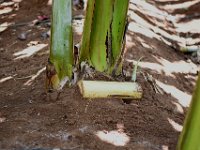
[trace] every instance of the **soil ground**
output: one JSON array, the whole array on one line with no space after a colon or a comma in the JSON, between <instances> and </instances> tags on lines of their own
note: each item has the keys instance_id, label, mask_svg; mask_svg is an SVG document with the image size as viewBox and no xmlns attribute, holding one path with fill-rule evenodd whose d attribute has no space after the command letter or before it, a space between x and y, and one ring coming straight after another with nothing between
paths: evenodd
<instances>
[{"instance_id":1,"label":"soil ground","mask_svg":"<svg viewBox=\"0 0 200 150\"><path fill-rule=\"evenodd\" d=\"M165 149L175 150L178 138L187 110L187 106L181 104L177 97L173 95L173 91L178 91L182 94L190 97L193 91L197 74L194 68L189 71L184 72L172 71L167 74L165 68L166 67L160 60L164 59L168 66L172 65L168 72L178 62L182 62L196 66L191 60L192 56L189 54L183 54L173 47L168 45L158 38L150 37L144 35L138 32L131 31L131 23L138 22L132 19L130 25L127 35L127 48L125 56L124 67L127 73L131 72L133 68L131 60L138 60L140 57L145 56L142 61L158 65L163 67L160 72L154 68L145 67L141 69L143 73L138 73L138 77L137 82L141 84L143 91L143 98L140 100L134 100L129 103L127 103L121 99L99 99L91 100L83 99L77 87L67 88L63 89L58 99L56 99L57 93L50 94L46 94L45 87L45 67L49 53L49 48L50 38L41 35L49 30L48 24L44 22L31 26L30 24L20 25L22 23L30 23L34 20L43 15L51 17L51 6L47 6L48 0L23 0L20 2L14 1L14 4L7 6L1 5L0 10L5 10L14 9L10 12L0 14L0 24L7 22L18 24L13 26L8 27L5 31L0 32L0 149L4 150L15 149L19 150L38 149L43 149L84 150L131 150L135 149L142 150L167 150ZM32 41L39 41L40 44L48 44L44 48L31 56L18 59L14 54L28 47L27 44ZM151 82L146 81L143 75L147 73L151 75L157 80L167 85L173 89L172 93L163 89L163 93L156 93ZM185 9L173 11L165 10L162 6L169 4L173 5L173 1L167 3L156 1L149 1L149 4L153 5L165 12L191 15L196 9ZM97 135L98 133L107 136L115 131L115 139L119 141L121 136L129 140L127 143L117 146L111 142L100 139ZM145 10L142 14L140 11L134 10L136 14L149 23L155 25L158 21L152 22L152 16L145 15ZM27 35L26 40L21 40L17 37L26 31ZM80 42L81 34L75 33L75 43ZM84 12L74 10L74 14L79 15ZM196 33L195 39L199 39L200 34ZM164 29L172 35L168 29L164 27L159 29ZM3 2L11 2L10 0L6 0ZM131 6L137 6L133 2ZM165 22L168 26L171 22ZM149 30L158 35L155 31ZM132 9L130 5L130 15ZM139 5L137 8L142 9ZM164 24L164 20L160 21ZM187 71L187 68L182 69ZM198 19L196 14L195 18Z\"/></svg>"}]
</instances>

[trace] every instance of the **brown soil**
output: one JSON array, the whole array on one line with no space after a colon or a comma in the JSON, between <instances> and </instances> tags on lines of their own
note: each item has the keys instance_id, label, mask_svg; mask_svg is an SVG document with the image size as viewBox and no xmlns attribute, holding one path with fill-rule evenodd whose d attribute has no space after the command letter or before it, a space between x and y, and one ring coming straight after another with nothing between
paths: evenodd
<instances>
[{"instance_id":1,"label":"brown soil","mask_svg":"<svg viewBox=\"0 0 200 150\"><path fill-rule=\"evenodd\" d=\"M47 64L49 46L45 48L29 58L15 60L13 54L25 48L30 41L36 41L49 44L49 39L43 39L40 34L50 29L44 24L39 25L31 27L27 25L10 27L0 34L0 80L9 76L13 76L13 78L4 82L0 83L0 149L17 149L21 150L36 149L48 149L59 148L65 150L110 150L125 149L127 150L140 149L160 150L166 147L173 150L175 149L180 132L176 131L168 121L168 117L182 126L186 110L184 107L184 114L178 113L175 105L171 102L178 102L175 98L169 94L156 94L150 83L144 80L143 74L138 74L138 78L137 82L141 84L144 92L141 100L133 100L130 104L125 103L122 99L104 99L88 100L82 98L77 87L65 88L61 93L58 99L56 99L57 93L49 94L45 94L45 72L43 72L29 85L24 84L29 80L28 76L35 74ZM150 62L159 63L152 56L162 57L171 62L182 60L186 60L190 57L174 50L167 45L153 38L146 37L137 33L128 33L135 42L134 46L128 48L126 55L127 58L138 59L142 56L147 56L143 59ZM0 15L1 23L6 22L13 22L17 23L30 22L36 19L40 15L50 16L51 7L47 5L47 0L23 0L19 5L19 10L14 10L10 13ZM146 69L142 69L142 71L150 74L155 78L163 82L174 86L187 93L192 94L194 85L192 84L191 80L185 77L187 75L179 73L174 74L174 78ZM119 125L124 126L123 131L131 140L124 146L116 146L102 141L94 134L98 131L103 131L106 133L113 130L119 130ZM26 41L20 41L17 37L19 34L29 30ZM138 38L142 39L149 45L153 47L155 51L142 46ZM132 70L132 63L125 62L124 66L128 70ZM75 42L80 41L80 35L75 34ZM12 17L13 13L17 15ZM196 76L194 73L190 76Z\"/></svg>"}]
</instances>

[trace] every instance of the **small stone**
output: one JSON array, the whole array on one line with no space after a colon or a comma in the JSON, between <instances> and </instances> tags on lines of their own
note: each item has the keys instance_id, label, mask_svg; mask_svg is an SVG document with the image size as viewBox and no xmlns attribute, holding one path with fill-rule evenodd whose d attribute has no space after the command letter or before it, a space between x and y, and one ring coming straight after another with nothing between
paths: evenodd
<instances>
[{"instance_id":1,"label":"small stone","mask_svg":"<svg viewBox=\"0 0 200 150\"><path fill-rule=\"evenodd\" d=\"M0 48L0 52L4 52L6 50L4 48Z\"/></svg>"},{"instance_id":2,"label":"small stone","mask_svg":"<svg viewBox=\"0 0 200 150\"><path fill-rule=\"evenodd\" d=\"M40 20L36 19L32 21L32 25L33 25L35 26L39 24L39 21Z\"/></svg>"},{"instance_id":3,"label":"small stone","mask_svg":"<svg viewBox=\"0 0 200 150\"><path fill-rule=\"evenodd\" d=\"M30 104L34 103L33 102L30 98L29 103Z\"/></svg>"},{"instance_id":4,"label":"small stone","mask_svg":"<svg viewBox=\"0 0 200 150\"><path fill-rule=\"evenodd\" d=\"M60 150L60 148L55 148L52 150Z\"/></svg>"},{"instance_id":5,"label":"small stone","mask_svg":"<svg viewBox=\"0 0 200 150\"><path fill-rule=\"evenodd\" d=\"M50 30L46 32L42 32L41 35L42 38L45 39L49 38L51 33L50 34Z\"/></svg>"},{"instance_id":6,"label":"small stone","mask_svg":"<svg viewBox=\"0 0 200 150\"><path fill-rule=\"evenodd\" d=\"M47 30L47 34L50 38L51 33L50 29L48 32Z\"/></svg>"},{"instance_id":7,"label":"small stone","mask_svg":"<svg viewBox=\"0 0 200 150\"><path fill-rule=\"evenodd\" d=\"M18 39L23 41L27 39L27 34L24 32L18 35Z\"/></svg>"},{"instance_id":8,"label":"small stone","mask_svg":"<svg viewBox=\"0 0 200 150\"><path fill-rule=\"evenodd\" d=\"M41 36L43 39L46 39L50 36L46 33L48 32L43 32L42 31Z\"/></svg>"},{"instance_id":9,"label":"small stone","mask_svg":"<svg viewBox=\"0 0 200 150\"><path fill-rule=\"evenodd\" d=\"M2 117L4 118L0 118L0 123L1 123L5 122L6 118Z\"/></svg>"},{"instance_id":10,"label":"small stone","mask_svg":"<svg viewBox=\"0 0 200 150\"><path fill-rule=\"evenodd\" d=\"M153 116L149 116L149 120L151 121L155 120Z\"/></svg>"},{"instance_id":11,"label":"small stone","mask_svg":"<svg viewBox=\"0 0 200 150\"><path fill-rule=\"evenodd\" d=\"M79 128L79 132L80 130L83 134L84 133L88 130L88 126L83 126L85 127Z\"/></svg>"},{"instance_id":12,"label":"small stone","mask_svg":"<svg viewBox=\"0 0 200 150\"><path fill-rule=\"evenodd\" d=\"M51 26L51 22L47 22L46 25L46 26L50 28Z\"/></svg>"},{"instance_id":13,"label":"small stone","mask_svg":"<svg viewBox=\"0 0 200 150\"><path fill-rule=\"evenodd\" d=\"M110 117L108 117L106 121L108 122L106 123L113 123L113 119Z\"/></svg>"}]
</instances>

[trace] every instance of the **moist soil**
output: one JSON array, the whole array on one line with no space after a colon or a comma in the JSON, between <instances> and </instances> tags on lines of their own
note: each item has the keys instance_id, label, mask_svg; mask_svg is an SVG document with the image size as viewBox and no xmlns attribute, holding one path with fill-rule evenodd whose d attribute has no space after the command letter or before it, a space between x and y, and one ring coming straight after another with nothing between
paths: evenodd
<instances>
[{"instance_id":1,"label":"moist soil","mask_svg":"<svg viewBox=\"0 0 200 150\"><path fill-rule=\"evenodd\" d=\"M12 77L4 82L0 82L0 149L15 149L19 150L38 149L52 149L56 148L66 150L118 150L126 149L124 150L142 149L155 150L168 149L175 150L180 131L175 130L168 120L171 119L182 126L186 114L187 108L183 108L183 113L178 113L176 106L172 103L178 101L172 95L165 93L156 93L151 83L145 80L141 72L137 74L137 82L142 86L143 92L143 96L141 100L126 101L121 99L108 98L110 99L83 99L80 93L78 87L65 88L59 93L46 93L45 86L45 70L34 79L29 75L36 75L38 71L45 67L47 63L49 52L49 45L42 50L31 56L26 58L18 59L13 54L27 48L27 44L31 41L39 41L39 43L50 44L50 38L40 35L46 32L51 28L44 22L34 26L26 25L20 25L20 23L29 23L43 15L47 16L47 18L51 16L51 6L47 6L47 0L24 0L19 3L19 6L11 6L15 9L9 13L0 15L0 23L9 22L13 22L18 25L11 26L5 31L0 33L0 80L10 76ZM153 38L149 38L137 33L126 33L135 41L135 45L127 47L125 57L137 60L141 57L145 56L144 60L154 63L158 63L152 55L164 58L171 62L180 60L187 61L191 56L184 54ZM193 93L194 84L181 73L174 74L174 77L167 76L163 73L158 73L148 69L142 69L142 73L149 73L155 78L163 82L176 87L189 94ZM119 133L123 132L130 139L128 143L123 146L116 146L107 142L103 141L96 135L99 130L106 134L114 130ZM133 68L132 63L128 62L124 62L124 69L131 72ZM144 40L147 44L153 47L155 51L146 48L141 45L139 38ZM81 42L81 34L75 33L75 43ZM26 40L20 40L18 35L26 32ZM74 9L74 14L79 15L85 13L82 11L78 11ZM25 84L31 79L33 79L29 84ZM190 74L191 76L196 77L196 74Z\"/></svg>"}]
</instances>

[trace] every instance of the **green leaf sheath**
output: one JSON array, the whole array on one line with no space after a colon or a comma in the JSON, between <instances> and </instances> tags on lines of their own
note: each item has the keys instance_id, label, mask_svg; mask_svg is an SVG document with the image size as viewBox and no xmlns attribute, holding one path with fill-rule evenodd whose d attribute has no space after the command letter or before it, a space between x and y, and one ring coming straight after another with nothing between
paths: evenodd
<instances>
[{"instance_id":1,"label":"green leaf sheath","mask_svg":"<svg viewBox=\"0 0 200 150\"><path fill-rule=\"evenodd\" d=\"M72 67L74 62L73 53L73 43L72 24L72 1L70 0L54 0L53 3L52 23L51 34L52 32L51 38L50 57L50 61L54 66L58 76L60 80L67 76L71 79L72 73Z\"/></svg>"},{"instance_id":2,"label":"green leaf sheath","mask_svg":"<svg viewBox=\"0 0 200 150\"><path fill-rule=\"evenodd\" d=\"M109 41L107 41L109 38L109 34L110 30L109 30L112 17L112 9L114 2L114 0L96 0L94 15L93 22L92 30L91 34L90 53L92 65L99 71L104 71L108 69L107 62L107 47L108 47L106 43Z\"/></svg>"},{"instance_id":3,"label":"green leaf sheath","mask_svg":"<svg viewBox=\"0 0 200 150\"><path fill-rule=\"evenodd\" d=\"M191 101L190 107L188 111L188 113L186 117L184 125L183 130L179 138L178 147L177 145L177 150L200 150L200 113L200 73L197 81L196 88L193 94L192 103Z\"/></svg>"},{"instance_id":4,"label":"green leaf sheath","mask_svg":"<svg viewBox=\"0 0 200 150\"><path fill-rule=\"evenodd\" d=\"M112 31L112 53L114 60L117 60L119 56L121 53L121 49L124 35L126 23L127 14L128 8L129 0L115 0L114 10L113 14Z\"/></svg>"},{"instance_id":5,"label":"green leaf sheath","mask_svg":"<svg viewBox=\"0 0 200 150\"><path fill-rule=\"evenodd\" d=\"M81 44L80 51L80 62L87 60L90 61L90 52L89 52L91 32L92 28L93 17L95 5L95 0L88 0L86 12L88 13L86 13L86 17L85 19L83 32Z\"/></svg>"}]
</instances>

